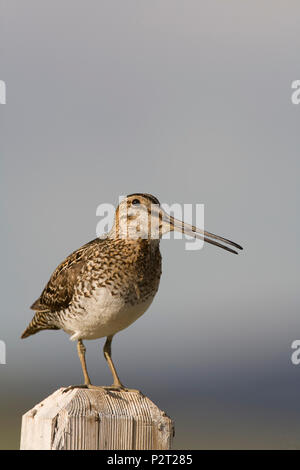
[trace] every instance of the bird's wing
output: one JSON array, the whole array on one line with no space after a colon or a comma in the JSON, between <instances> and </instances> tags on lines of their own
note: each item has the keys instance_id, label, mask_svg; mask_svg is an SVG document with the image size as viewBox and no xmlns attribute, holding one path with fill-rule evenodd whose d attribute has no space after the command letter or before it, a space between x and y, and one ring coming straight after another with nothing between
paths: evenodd
<instances>
[{"instance_id":1,"label":"bird's wing","mask_svg":"<svg viewBox=\"0 0 300 470\"><path fill-rule=\"evenodd\" d=\"M30 308L36 311L49 311L53 312L62 310L62 309L67 308L74 294L74 288L79 274L92 248L101 241L97 238L78 249L71 254L56 268L41 295L33 304Z\"/></svg>"}]
</instances>

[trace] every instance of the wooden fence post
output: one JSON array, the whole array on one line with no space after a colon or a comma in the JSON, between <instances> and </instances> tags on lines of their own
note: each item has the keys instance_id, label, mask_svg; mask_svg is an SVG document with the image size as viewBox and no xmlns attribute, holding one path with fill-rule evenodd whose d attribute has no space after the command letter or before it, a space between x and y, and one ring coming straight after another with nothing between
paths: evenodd
<instances>
[{"instance_id":1,"label":"wooden fence post","mask_svg":"<svg viewBox=\"0 0 300 470\"><path fill-rule=\"evenodd\" d=\"M20 450L39 449L60 450L99 450L103 449L118 450L125 449L154 450L167 449L171 448L174 432L174 426L172 420L149 399L140 392L117 392L101 388L95 389L86 389L76 388L64 393L64 388L60 388L22 416L21 444Z\"/></svg>"}]
</instances>

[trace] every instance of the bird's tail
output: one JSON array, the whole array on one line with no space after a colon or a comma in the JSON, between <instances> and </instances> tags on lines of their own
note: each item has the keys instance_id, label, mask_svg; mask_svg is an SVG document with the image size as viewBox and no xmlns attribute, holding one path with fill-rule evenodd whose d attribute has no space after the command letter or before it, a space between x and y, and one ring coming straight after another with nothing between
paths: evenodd
<instances>
[{"instance_id":1,"label":"bird's tail","mask_svg":"<svg viewBox=\"0 0 300 470\"><path fill-rule=\"evenodd\" d=\"M50 321L49 314L51 312L42 311L44 312L36 312L32 320L28 326L22 334L21 337L23 339L29 336L37 333L42 330L49 329L58 329L60 328L56 326Z\"/></svg>"}]
</instances>

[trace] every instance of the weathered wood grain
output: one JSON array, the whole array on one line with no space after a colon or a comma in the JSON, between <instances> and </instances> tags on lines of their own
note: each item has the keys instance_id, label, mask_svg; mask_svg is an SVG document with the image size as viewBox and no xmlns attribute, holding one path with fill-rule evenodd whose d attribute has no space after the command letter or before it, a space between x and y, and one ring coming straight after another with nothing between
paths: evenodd
<instances>
[{"instance_id":1,"label":"weathered wood grain","mask_svg":"<svg viewBox=\"0 0 300 470\"><path fill-rule=\"evenodd\" d=\"M174 426L172 420L149 399L139 392L118 392L102 389L74 389L64 393L62 387L22 416L21 450L37 449L68 450L82 450L86 449L97 450L105 449L118 450L124 449L155 450L171 448L174 432Z\"/></svg>"}]
</instances>

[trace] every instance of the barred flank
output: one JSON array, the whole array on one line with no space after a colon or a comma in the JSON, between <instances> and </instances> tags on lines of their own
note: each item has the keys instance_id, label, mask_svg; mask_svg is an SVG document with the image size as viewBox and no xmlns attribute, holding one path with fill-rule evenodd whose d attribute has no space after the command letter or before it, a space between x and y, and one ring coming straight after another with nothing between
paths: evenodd
<instances>
[{"instance_id":1,"label":"barred flank","mask_svg":"<svg viewBox=\"0 0 300 470\"><path fill-rule=\"evenodd\" d=\"M32 320L28 326L23 333L21 337L23 339L38 332L42 330L49 329L58 329L60 328L51 324L51 318L49 318L49 313L47 312L36 312Z\"/></svg>"}]
</instances>

